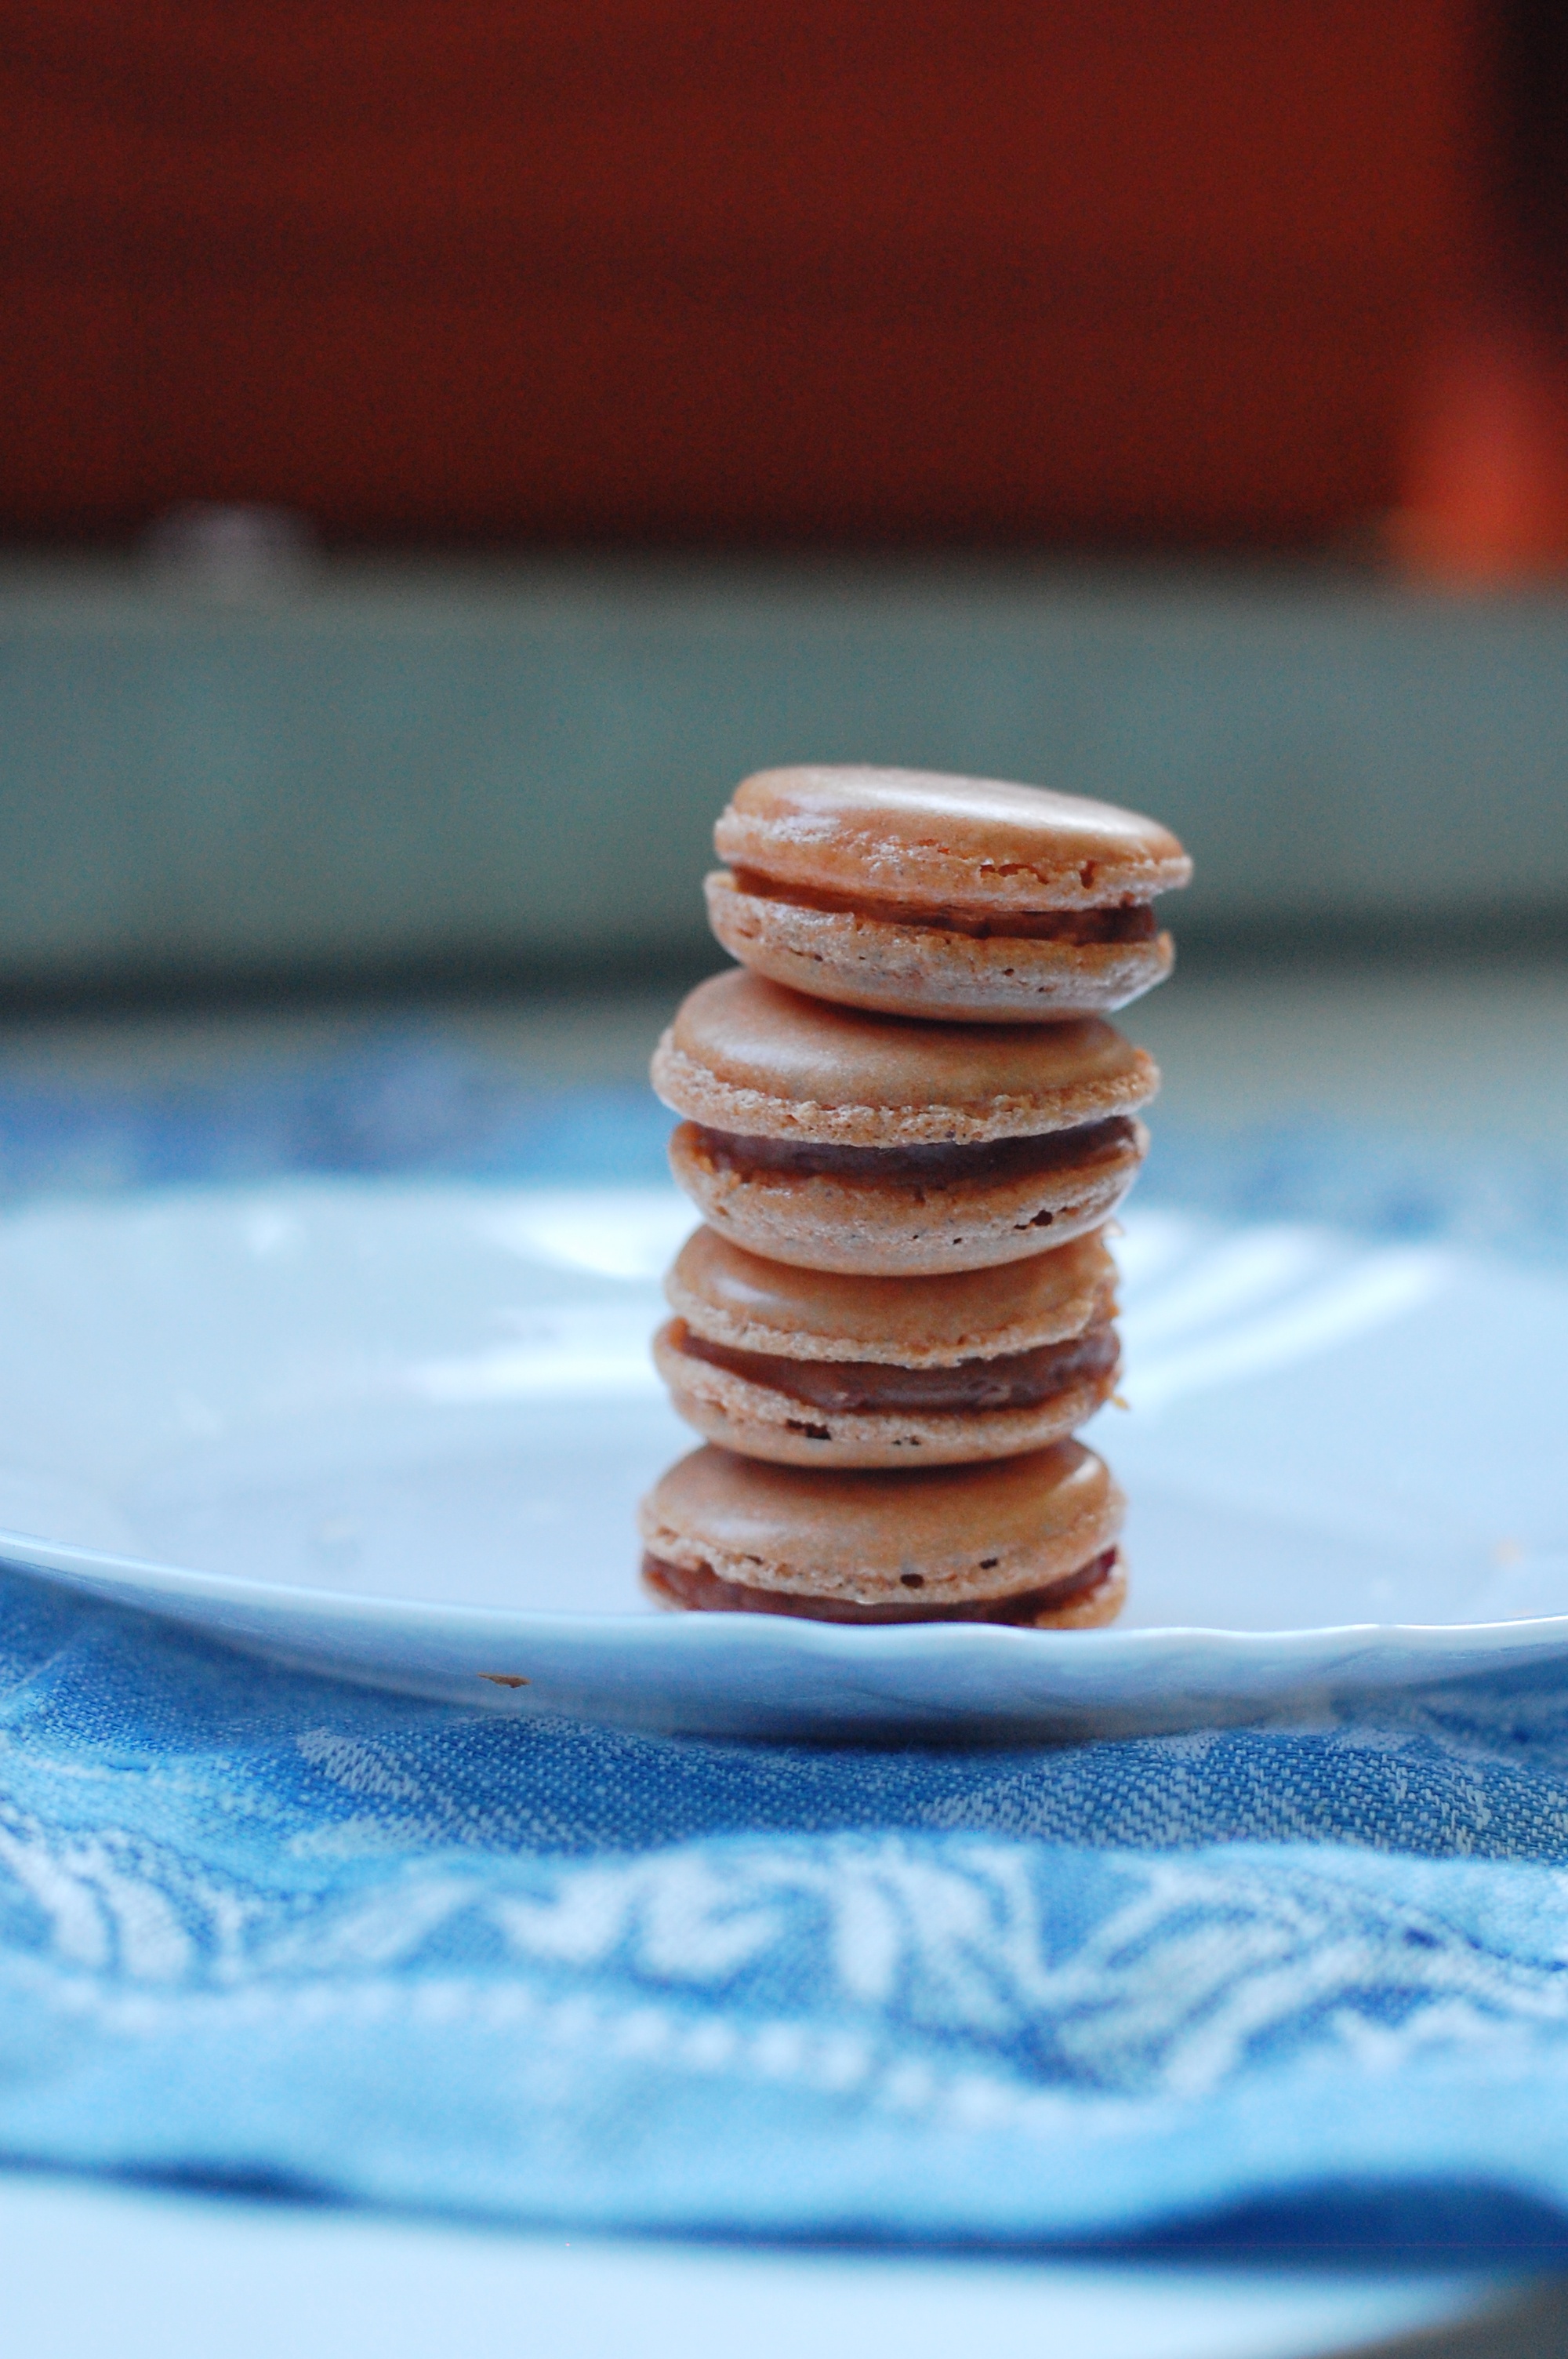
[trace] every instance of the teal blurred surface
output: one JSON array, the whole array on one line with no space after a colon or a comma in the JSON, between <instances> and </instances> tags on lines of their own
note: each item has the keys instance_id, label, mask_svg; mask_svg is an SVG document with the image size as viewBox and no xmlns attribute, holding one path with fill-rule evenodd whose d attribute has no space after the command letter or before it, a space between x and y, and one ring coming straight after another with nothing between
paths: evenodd
<instances>
[{"instance_id":1,"label":"teal blurred surface","mask_svg":"<svg viewBox=\"0 0 1568 2359\"><path fill-rule=\"evenodd\" d=\"M440 564L315 560L235 585L110 561L12 559L0 571L0 990L485 969L546 974L704 958L700 894L713 815L744 771L784 760L868 760L1016 776L1152 810L1184 834L1199 869L1178 921L1189 944L1245 932L1454 927L1506 942L1568 913L1568 600L1421 598L1347 570L1076 568L999 562L709 562L568 558Z\"/></svg>"}]
</instances>

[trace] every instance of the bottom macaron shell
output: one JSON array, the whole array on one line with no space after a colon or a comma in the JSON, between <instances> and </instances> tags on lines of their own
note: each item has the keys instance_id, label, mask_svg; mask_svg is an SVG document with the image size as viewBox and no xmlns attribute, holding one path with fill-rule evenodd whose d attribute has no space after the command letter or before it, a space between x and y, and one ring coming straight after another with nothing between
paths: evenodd
<instances>
[{"instance_id":1,"label":"bottom macaron shell","mask_svg":"<svg viewBox=\"0 0 1568 2359\"><path fill-rule=\"evenodd\" d=\"M1119 1547L1105 1550L1103 1565L1089 1568L1091 1577L1081 1587L1070 1580L1062 1585L1071 1593L1056 1603L1048 1597L1021 1599L1011 1604L950 1609L943 1615L909 1610L856 1617L816 1601L752 1590L711 1579L695 1582L649 1555L644 1560L641 1583L651 1601L663 1610L686 1613L737 1612L830 1621L838 1626L910 1627L922 1622L966 1620L1034 1631L1087 1630L1106 1627L1117 1618L1126 1603L1128 1582L1125 1560Z\"/></svg>"},{"instance_id":2,"label":"bottom macaron shell","mask_svg":"<svg viewBox=\"0 0 1568 2359\"><path fill-rule=\"evenodd\" d=\"M1070 1384L1050 1398L1027 1408L916 1413L906 1410L825 1410L681 1351L666 1325L654 1339L654 1357L678 1414L709 1441L742 1455L787 1465L880 1468L972 1463L1017 1456L1062 1440L1086 1423L1112 1394L1117 1371Z\"/></svg>"},{"instance_id":3,"label":"bottom macaron shell","mask_svg":"<svg viewBox=\"0 0 1568 2359\"><path fill-rule=\"evenodd\" d=\"M738 1165L714 1154L698 1125L685 1121L673 1133L668 1154L676 1180L718 1233L766 1258L819 1271L875 1276L927 1276L992 1266L1027 1258L1102 1226L1129 1192L1147 1151L1148 1133L1135 1118L1125 1118L1108 1139L1097 1138L1079 1161L1007 1177L946 1181L804 1172Z\"/></svg>"},{"instance_id":4,"label":"bottom macaron shell","mask_svg":"<svg viewBox=\"0 0 1568 2359\"><path fill-rule=\"evenodd\" d=\"M1138 941L1084 943L999 935L979 937L746 894L726 878L708 879L708 915L718 940L741 963L778 984L835 1004L929 1020L1031 1023L1116 1011L1165 980L1173 965L1173 945L1168 932Z\"/></svg>"}]
</instances>

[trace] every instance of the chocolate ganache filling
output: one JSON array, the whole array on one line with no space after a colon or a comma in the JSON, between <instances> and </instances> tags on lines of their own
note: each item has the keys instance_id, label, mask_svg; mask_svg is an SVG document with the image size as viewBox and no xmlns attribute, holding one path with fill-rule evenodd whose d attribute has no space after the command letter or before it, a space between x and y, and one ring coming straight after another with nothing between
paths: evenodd
<instances>
[{"instance_id":1,"label":"chocolate ganache filling","mask_svg":"<svg viewBox=\"0 0 1568 2359\"><path fill-rule=\"evenodd\" d=\"M1147 941L1156 939L1158 929L1154 909L1147 901L1076 910L990 911L957 905L921 906L869 895L849 895L773 880L755 871L741 868L734 872L734 887L749 897L927 930L961 933L971 938L1055 940L1079 946Z\"/></svg>"},{"instance_id":2,"label":"chocolate ganache filling","mask_svg":"<svg viewBox=\"0 0 1568 2359\"><path fill-rule=\"evenodd\" d=\"M1130 1118L1115 1116L1073 1128L968 1145L946 1143L883 1147L842 1147L813 1141L733 1134L697 1125L704 1153L715 1165L742 1173L786 1172L801 1176L904 1180L926 1186L1021 1179L1136 1150L1137 1134Z\"/></svg>"},{"instance_id":3,"label":"chocolate ganache filling","mask_svg":"<svg viewBox=\"0 0 1568 2359\"><path fill-rule=\"evenodd\" d=\"M841 1414L889 1411L929 1414L1035 1408L1083 1381L1108 1383L1116 1374L1120 1352L1116 1330L1108 1321L1094 1325L1078 1337L1021 1353L965 1361L953 1365L913 1368L872 1363L809 1361L732 1349L708 1341L680 1321L671 1339L682 1353L826 1412Z\"/></svg>"},{"instance_id":4,"label":"chocolate ganache filling","mask_svg":"<svg viewBox=\"0 0 1568 2359\"><path fill-rule=\"evenodd\" d=\"M860 1625L896 1625L927 1622L978 1622L1030 1627L1042 1616L1097 1590L1115 1573L1119 1550L1112 1545L1074 1572L1055 1582L1010 1595L924 1607L915 1603L872 1606L838 1599L759 1589L728 1582L707 1568L680 1567L647 1553L641 1567L645 1584L667 1602L693 1611L760 1613Z\"/></svg>"}]
</instances>

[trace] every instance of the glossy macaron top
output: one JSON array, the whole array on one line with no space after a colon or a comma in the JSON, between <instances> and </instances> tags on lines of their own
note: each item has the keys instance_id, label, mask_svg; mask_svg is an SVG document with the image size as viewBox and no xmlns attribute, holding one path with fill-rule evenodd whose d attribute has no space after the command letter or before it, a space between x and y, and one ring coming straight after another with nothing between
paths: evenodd
<instances>
[{"instance_id":1,"label":"glossy macaron top","mask_svg":"<svg viewBox=\"0 0 1568 2359\"><path fill-rule=\"evenodd\" d=\"M760 1462L709 1445L677 1462L643 1502L638 1517L645 1546L659 1560L748 1585L870 1602L998 1595L1076 1571L1116 1537L1124 1502L1102 1461L1076 1442L1065 1441L1022 1456L994 1462L892 1472L806 1468Z\"/></svg>"},{"instance_id":2,"label":"glossy macaron top","mask_svg":"<svg viewBox=\"0 0 1568 2359\"><path fill-rule=\"evenodd\" d=\"M653 1085L665 1103L691 1120L729 1133L855 1147L965 1144L1043 1134L1133 1112L1155 1095L1160 1077L1152 1059L1099 1017L1030 1026L920 1022L859 1011L808 998L741 968L710 978L687 995L654 1053Z\"/></svg>"},{"instance_id":3,"label":"glossy macaron top","mask_svg":"<svg viewBox=\"0 0 1568 2359\"><path fill-rule=\"evenodd\" d=\"M1191 861L1169 829L1141 814L1036 787L946 775L858 766L801 766L757 773L741 783L714 829L719 858L782 885L910 907L947 905L992 912L1075 910L1141 901L1190 881Z\"/></svg>"},{"instance_id":4,"label":"glossy macaron top","mask_svg":"<svg viewBox=\"0 0 1568 2359\"><path fill-rule=\"evenodd\" d=\"M665 1282L670 1305L699 1336L730 1350L817 1361L934 1368L1033 1350L1076 1335L1114 1312L1115 1266L1099 1232L1021 1263L927 1277L863 1277L805 1269L766 1260L704 1227L689 1237Z\"/></svg>"}]
</instances>

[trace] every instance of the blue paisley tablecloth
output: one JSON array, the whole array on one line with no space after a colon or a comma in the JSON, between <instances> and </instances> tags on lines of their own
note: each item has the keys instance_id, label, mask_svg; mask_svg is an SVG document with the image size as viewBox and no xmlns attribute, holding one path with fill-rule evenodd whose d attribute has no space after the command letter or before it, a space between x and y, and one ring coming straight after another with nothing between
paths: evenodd
<instances>
[{"instance_id":1,"label":"blue paisley tablecloth","mask_svg":"<svg viewBox=\"0 0 1568 2359\"><path fill-rule=\"evenodd\" d=\"M141 1619L0 1573L0 2157L527 2220L837 2238L1542 2257L1568 2251L1568 1694L1546 1680L1429 1692L1368 1716L1011 1754L837 1753L665 1741L410 1702L268 1669ZM663 1121L641 1095L607 1091L531 1095L431 1038L395 1037L335 1066L243 1074L161 1094L11 1091L0 1102L0 1196L363 1169L644 1180L658 1172ZM1291 1132L1185 1138L1166 1129L1150 1189L1228 1212L1331 1216L1384 1234L1500 1237L1520 1253L1568 1259L1565 1176L1548 1155L1433 1158L1416 1142Z\"/></svg>"}]
</instances>

